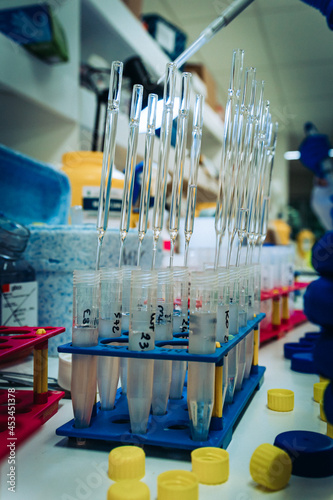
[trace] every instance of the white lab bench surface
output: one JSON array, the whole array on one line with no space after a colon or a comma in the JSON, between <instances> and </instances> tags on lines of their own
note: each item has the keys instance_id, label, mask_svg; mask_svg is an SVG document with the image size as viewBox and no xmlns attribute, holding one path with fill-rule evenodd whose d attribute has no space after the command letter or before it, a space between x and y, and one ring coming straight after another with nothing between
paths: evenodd
<instances>
[{"instance_id":1,"label":"white lab bench surface","mask_svg":"<svg viewBox=\"0 0 333 500\"><path fill-rule=\"evenodd\" d=\"M262 443L273 443L275 438L279 433L290 430L307 430L326 434L326 425L319 417L319 404L313 400L313 384L319 381L318 375L304 374L291 371L290 362L283 357L283 343L297 341L306 331L318 331L317 327L307 323L291 331L284 337L262 346L259 352L259 364L266 367L263 385L256 393L233 434L232 440L228 447L230 462L230 474L227 482L217 486L199 485L199 500L216 500L220 499L245 500L254 500L260 498L279 500L300 499L304 500L323 499L333 499L333 477L316 479L292 476L286 488L276 492L269 492L252 481L249 471L249 464L253 452ZM108 489L113 482L107 477L108 457L111 446L107 444L79 448L70 443L69 439L55 435L55 429L73 418L71 400L61 400L57 414L48 421L30 438L16 450L16 494L7 491L7 477L10 468L5 458L0 465L1 480L0 491L0 500L6 500L12 498L16 500L105 500ZM146 447L146 474L142 480L150 487L151 500L157 500L157 477L162 472L176 469L191 470L190 456L189 452L151 447ZM267 408L267 390L272 388L284 388L293 390L295 394L295 406L293 412L281 413L272 411ZM49 358L49 376L57 376L57 358ZM10 369L33 372L31 360Z\"/></svg>"}]
</instances>

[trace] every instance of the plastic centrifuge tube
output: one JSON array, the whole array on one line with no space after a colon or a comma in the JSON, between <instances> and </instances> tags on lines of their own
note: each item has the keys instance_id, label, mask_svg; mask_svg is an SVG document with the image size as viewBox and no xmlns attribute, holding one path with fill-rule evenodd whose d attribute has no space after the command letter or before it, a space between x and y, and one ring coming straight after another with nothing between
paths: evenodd
<instances>
[{"instance_id":1,"label":"plastic centrifuge tube","mask_svg":"<svg viewBox=\"0 0 333 500\"><path fill-rule=\"evenodd\" d=\"M155 341L168 341L173 339L173 272L172 268L158 270L157 299L157 306L155 322ZM152 413L155 415L164 415L166 412L170 389L172 369L172 361L168 360L154 359L154 379L153 384Z\"/></svg>"},{"instance_id":2,"label":"plastic centrifuge tube","mask_svg":"<svg viewBox=\"0 0 333 500\"><path fill-rule=\"evenodd\" d=\"M103 269L100 270L100 295L99 318L98 334L99 340L107 338L119 337L121 333L122 301L122 269ZM113 409L118 385L120 358L108 356L99 356L97 367L97 380L102 410L109 410Z\"/></svg>"},{"instance_id":3,"label":"plastic centrifuge tube","mask_svg":"<svg viewBox=\"0 0 333 500\"><path fill-rule=\"evenodd\" d=\"M75 347L88 347L97 345L98 341L98 300L99 272L95 271L74 271L73 278L73 318L72 345ZM71 391L75 425L76 428L84 428L89 426L96 393L97 383L97 357L92 355L72 354L72 361Z\"/></svg>"},{"instance_id":4,"label":"plastic centrifuge tube","mask_svg":"<svg viewBox=\"0 0 333 500\"><path fill-rule=\"evenodd\" d=\"M106 229L107 231L109 212L113 166L114 160L117 128L121 88L123 65L121 62L116 61L112 63L110 79L110 83L108 99L106 123L102 169L97 220L98 240L96 262L96 270L99 270L102 244Z\"/></svg>"},{"instance_id":5,"label":"plastic centrifuge tube","mask_svg":"<svg viewBox=\"0 0 333 500\"><path fill-rule=\"evenodd\" d=\"M129 333L129 351L148 351L154 349L155 341L155 321L157 302L157 275L156 271L147 271L135 270L132 272L131 287L130 322ZM127 396L131 427L131 433L146 434L148 421L152 400L154 361L153 359L134 358L128 358L128 367Z\"/></svg>"},{"instance_id":6,"label":"plastic centrifuge tube","mask_svg":"<svg viewBox=\"0 0 333 500\"><path fill-rule=\"evenodd\" d=\"M155 94L149 94L148 99L147 128L145 143L145 148L142 178L140 203L138 229L138 248L137 265L140 265L141 252L142 242L147 231L148 218L149 204L150 200L151 180L155 134L156 118L156 113L158 96Z\"/></svg>"},{"instance_id":7,"label":"plastic centrifuge tube","mask_svg":"<svg viewBox=\"0 0 333 500\"><path fill-rule=\"evenodd\" d=\"M216 346L217 291L217 273L211 270L207 270L202 272L193 272L191 275L190 310L189 341L188 352L192 354L210 354L215 352ZM188 365L187 401L190 423L191 436L194 441L207 441L214 400L215 370L215 363L196 362L190 361Z\"/></svg>"},{"instance_id":8,"label":"plastic centrifuge tube","mask_svg":"<svg viewBox=\"0 0 333 500\"><path fill-rule=\"evenodd\" d=\"M201 146L203 119L203 111L204 99L202 95L198 94L197 93L194 110L192 133L192 139L190 161L190 169L187 193L187 206L186 211L184 232L185 234L185 246L184 265L187 266L188 260L188 252L190 239L193 233L196 203L197 185L198 172Z\"/></svg>"},{"instance_id":9,"label":"plastic centrifuge tube","mask_svg":"<svg viewBox=\"0 0 333 500\"><path fill-rule=\"evenodd\" d=\"M229 338L229 311L230 307L229 286L229 269L220 267L217 269L218 277L218 303L217 314L216 337L217 342L224 344L228 342ZM222 401L224 402L227 388L228 370L228 356L225 356L223 363L223 397Z\"/></svg>"},{"instance_id":10,"label":"plastic centrifuge tube","mask_svg":"<svg viewBox=\"0 0 333 500\"><path fill-rule=\"evenodd\" d=\"M158 161L158 169L155 187L155 195L153 215L153 248L152 267L154 270L155 266L158 239L163 227L163 223L167 182L168 164L171 141L173 116L176 75L177 67L170 62L167 66L167 74L164 86L163 108L163 112L160 137L160 143Z\"/></svg>"},{"instance_id":11,"label":"plastic centrifuge tube","mask_svg":"<svg viewBox=\"0 0 333 500\"><path fill-rule=\"evenodd\" d=\"M173 274L173 285L174 289L173 294L173 333L178 337L183 337L187 338L189 326L188 307L189 271L187 267L176 266L172 268ZM174 360L172 363L172 374L170 390L170 399L181 399L182 397L184 383L186 374L187 362Z\"/></svg>"},{"instance_id":12,"label":"plastic centrifuge tube","mask_svg":"<svg viewBox=\"0 0 333 500\"><path fill-rule=\"evenodd\" d=\"M232 266L229 269L229 340L231 340L234 336L238 334L239 326L239 268ZM227 356L228 362L227 386L225 400L228 403L232 403L235 390L238 373L238 353L239 347L238 344L230 350Z\"/></svg>"},{"instance_id":13,"label":"plastic centrifuge tube","mask_svg":"<svg viewBox=\"0 0 333 500\"><path fill-rule=\"evenodd\" d=\"M182 79L180 104L177 121L176 145L175 150L175 163L173 175L171 202L169 221L169 229L171 245L170 254L170 266L173 266L174 249L175 243L179 230L179 225L181 206L181 199L183 187L183 177L185 160L185 156L187 140L188 120L190 105L190 89L191 73L182 73Z\"/></svg>"},{"instance_id":14,"label":"plastic centrifuge tube","mask_svg":"<svg viewBox=\"0 0 333 500\"><path fill-rule=\"evenodd\" d=\"M132 270L141 269L136 266L124 265L126 266L122 266L123 285L122 286L122 312L121 331L122 335L128 335L129 330L130 308L131 281ZM122 394L125 395L127 394L127 382L128 362L128 358L122 357L120 359L120 377Z\"/></svg>"},{"instance_id":15,"label":"plastic centrifuge tube","mask_svg":"<svg viewBox=\"0 0 333 500\"><path fill-rule=\"evenodd\" d=\"M123 262L123 256L124 242L129 229L131 212L135 172L139 127L140 118L142 106L143 89L143 85L133 85L132 98L130 114L128 143L125 170L125 174L120 222L120 244L119 267L121 267Z\"/></svg>"}]
</instances>

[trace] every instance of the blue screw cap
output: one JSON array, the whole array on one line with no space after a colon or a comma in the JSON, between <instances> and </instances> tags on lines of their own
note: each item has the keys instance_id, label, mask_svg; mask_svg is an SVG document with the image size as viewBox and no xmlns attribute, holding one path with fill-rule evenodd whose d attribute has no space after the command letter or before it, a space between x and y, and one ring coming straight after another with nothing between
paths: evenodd
<instances>
[{"instance_id":1,"label":"blue screw cap","mask_svg":"<svg viewBox=\"0 0 333 500\"><path fill-rule=\"evenodd\" d=\"M320 339L317 342L313 352L313 358L317 373L328 379L333 380L333 365L332 361L333 345L333 336L331 333L323 332Z\"/></svg>"},{"instance_id":2,"label":"blue screw cap","mask_svg":"<svg viewBox=\"0 0 333 500\"><path fill-rule=\"evenodd\" d=\"M311 352L301 352L293 354L291 358L291 370L303 373L308 373L313 374L317 373L313 359L313 353L311 349Z\"/></svg>"},{"instance_id":3,"label":"blue screw cap","mask_svg":"<svg viewBox=\"0 0 333 500\"><path fill-rule=\"evenodd\" d=\"M284 346L284 357L287 359L291 359L294 354L301 352L312 352L313 348L313 347L312 343L298 343L294 342L296 343L285 343Z\"/></svg>"},{"instance_id":4,"label":"blue screw cap","mask_svg":"<svg viewBox=\"0 0 333 500\"><path fill-rule=\"evenodd\" d=\"M328 436L319 433L307 431L299 431L295 430L282 433L275 437L274 445L287 452L291 459L292 463L292 475L313 478L327 477L333 475L333 439Z\"/></svg>"}]
</instances>

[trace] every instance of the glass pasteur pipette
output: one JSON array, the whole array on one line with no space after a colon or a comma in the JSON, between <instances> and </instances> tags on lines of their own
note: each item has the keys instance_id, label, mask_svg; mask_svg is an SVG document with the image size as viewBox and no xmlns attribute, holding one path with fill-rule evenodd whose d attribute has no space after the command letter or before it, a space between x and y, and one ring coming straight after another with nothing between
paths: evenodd
<instances>
[{"instance_id":1,"label":"glass pasteur pipette","mask_svg":"<svg viewBox=\"0 0 333 500\"><path fill-rule=\"evenodd\" d=\"M266 101L261 117L259 128L257 155L256 159L258 171L258 179L255 196L253 202L253 211L252 230L254 234L254 245L257 244L259 236L262 208L264 175L267 157L267 150L269 139L270 129L269 125L270 121L269 105L269 101Z\"/></svg>"},{"instance_id":2,"label":"glass pasteur pipette","mask_svg":"<svg viewBox=\"0 0 333 500\"><path fill-rule=\"evenodd\" d=\"M197 186L197 181L201 146L203 119L203 113L204 97L197 93L195 102L193 118L192 137L190 164L190 169L187 192L187 204L184 229L185 237L185 243L184 266L187 266L188 262L188 252L190 239L193 233L196 202Z\"/></svg>"},{"instance_id":3,"label":"glass pasteur pipette","mask_svg":"<svg viewBox=\"0 0 333 500\"><path fill-rule=\"evenodd\" d=\"M112 178L112 172L114 160L117 128L119 108L123 68L123 64L118 61L114 61L111 67L110 82L107 111L103 157L100 190L97 221L98 240L96 262L96 270L99 270L100 262L101 251L104 235L108 225L109 210Z\"/></svg>"},{"instance_id":4,"label":"glass pasteur pipette","mask_svg":"<svg viewBox=\"0 0 333 500\"><path fill-rule=\"evenodd\" d=\"M129 229L133 194L134 180L136 162L139 127L140 116L142 107L143 87L142 85L134 85L133 88L130 114L128 143L125 170L125 175L120 223L120 243L119 266L121 268L123 261L123 255L124 243Z\"/></svg>"},{"instance_id":5,"label":"glass pasteur pipette","mask_svg":"<svg viewBox=\"0 0 333 500\"><path fill-rule=\"evenodd\" d=\"M167 63L167 73L164 86L163 109L162 123L161 127L158 163L158 169L155 188L155 197L153 215L153 246L152 269L156 268L155 267L157 244L163 225L166 191L167 183L168 163L171 141L172 129L173 113L175 89L176 75L177 67L172 63Z\"/></svg>"},{"instance_id":6,"label":"glass pasteur pipette","mask_svg":"<svg viewBox=\"0 0 333 500\"><path fill-rule=\"evenodd\" d=\"M225 27L243 11L247 7L255 0L234 0L223 12L202 31L197 39L181 54L175 59L174 63L178 69L203 46L207 43L224 27ZM164 80L165 74L159 79L158 84L159 84Z\"/></svg>"},{"instance_id":7,"label":"glass pasteur pipette","mask_svg":"<svg viewBox=\"0 0 333 500\"><path fill-rule=\"evenodd\" d=\"M147 231L148 216L151 185L151 179L153 156L155 134L156 120L156 113L158 97L156 94L149 94L148 99L147 128L145 143L145 149L143 167L141 187L141 192L139 213L138 232L138 247L137 266L140 266L141 250L143 240Z\"/></svg>"},{"instance_id":8,"label":"glass pasteur pipette","mask_svg":"<svg viewBox=\"0 0 333 500\"><path fill-rule=\"evenodd\" d=\"M260 261L261 248L266 238L267 232L268 218L269 212L270 194L272 174L277 140L278 127L278 123L276 122L272 125L271 123L270 143L268 144L266 156L266 163L263 177L262 198L260 216L259 234L257 240L257 244L259 248L258 259Z\"/></svg>"},{"instance_id":9,"label":"glass pasteur pipette","mask_svg":"<svg viewBox=\"0 0 333 500\"><path fill-rule=\"evenodd\" d=\"M173 265L174 249L175 243L179 230L179 225L181 205L181 200L183 185L183 178L187 137L189 111L190 107L190 89L191 73L183 73L182 76L181 91L180 104L177 121L176 145L175 158L175 163L173 175L172 192L169 222L169 228L171 244L170 257L170 267L174 266Z\"/></svg>"},{"instance_id":10,"label":"glass pasteur pipette","mask_svg":"<svg viewBox=\"0 0 333 500\"><path fill-rule=\"evenodd\" d=\"M250 160L252 152L251 150L252 144L251 140L253 121L253 110L255 98L256 85L255 78L255 68L248 68L246 71L243 98L240 115L240 119L242 123L239 128L240 139L240 147L237 160L238 164L237 168L238 172L237 182L238 196L238 205L235 203L236 217L236 229L238 236L239 242L237 250L236 263L237 267L240 263L240 254L243 242L246 235L247 223L249 210L248 205L248 192L250 180L251 164Z\"/></svg>"},{"instance_id":11,"label":"glass pasteur pipette","mask_svg":"<svg viewBox=\"0 0 333 500\"><path fill-rule=\"evenodd\" d=\"M247 224L247 236L246 263L252 262L252 256L255 243L256 213L257 215L256 206L258 189L260 174L260 169L258 163L259 133L263 110L264 80L257 83L254 110L254 120L251 139L252 143L252 152L250 162L250 181L248 202L249 214Z\"/></svg>"},{"instance_id":12,"label":"glass pasteur pipette","mask_svg":"<svg viewBox=\"0 0 333 500\"><path fill-rule=\"evenodd\" d=\"M216 246L214 268L218 267L219 258L222 240L224 234L227 226L230 209L231 194L234 175L233 162L235 149L239 107L239 101L241 90L241 84L243 68L244 51L240 49L233 51L230 80L226 109L224 131L222 147L221 163L219 181L218 195L215 216Z\"/></svg>"}]
</instances>

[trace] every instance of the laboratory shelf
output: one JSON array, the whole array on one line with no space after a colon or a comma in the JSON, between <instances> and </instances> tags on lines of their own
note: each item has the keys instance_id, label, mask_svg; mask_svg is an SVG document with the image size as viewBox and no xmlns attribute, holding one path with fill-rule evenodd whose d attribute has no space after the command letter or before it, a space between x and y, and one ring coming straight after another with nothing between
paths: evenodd
<instances>
[{"instance_id":1,"label":"laboratory shelf","mask_svg":"<svg viewBox=\"0 0 333 500\"><path fill-rule=\"evenodd\" d=\"M207 362L211 362L222 366L224 356L252 330L256 328L265 315L262 313L255 318L249 321L246 327L240 328L239 332L233 339L217 348L215 354L190 354L184 348L177 349L177 346L183 346L188 344L186 339L181 340L177 339L171 341L157 342L154 349L147 351L129 351L127 346L115 345L109 345L110 342L119 343L125 343L129 341L127 336L105 339L99 342L97 346L89 347L73 347L71 342L58 347L58 351L63 353L110 356L132 358L178 360Z\"/></svg>"},{"instance_id":2,"label":"laboratory shelf","mask_svg":"<svg viewBox=\"0 0 333 500\"><path fill-rule=\"evenodd\" d=\"M96 406L96 410L89 427L84 429L75 429L73 419L57 429L56 434L60 436L66 436L72 438L87 439L120 443L125 444L148 445L178 449L192 450L196 448L210 446L226 448L230 443L236 426L243 413L254 394L260 387L263 380L265 367L257 367L244 382L241 391L235 393L233 404L224 406L222 421L222 429L214 429L216 418L212 418L211 427L207 441L193 441L190 436L189 420L187 408L187 392L185 386L181 400L169 400L166 416L158 416L150 415L146 434L132 434L130 430L130 424L127 401L126 397L121 394L121 389L118 390L114 409L109 411L101 410L98 402Z\"/></svg>"}]
</instances>

